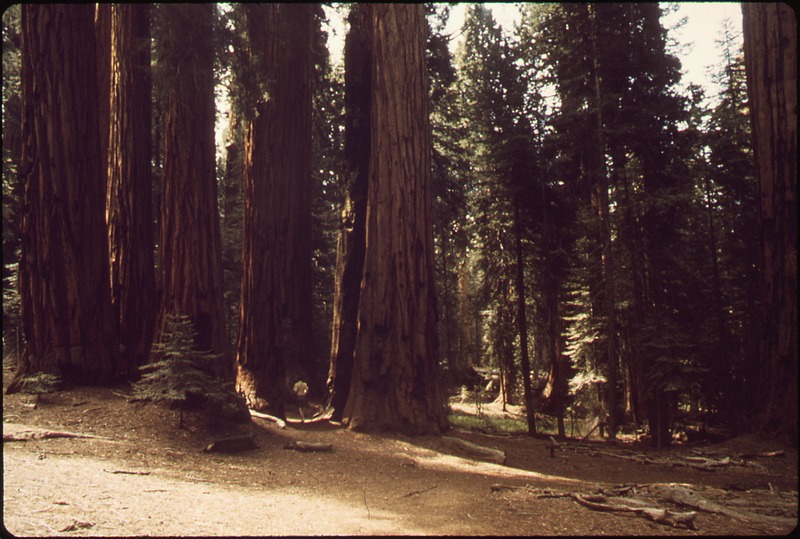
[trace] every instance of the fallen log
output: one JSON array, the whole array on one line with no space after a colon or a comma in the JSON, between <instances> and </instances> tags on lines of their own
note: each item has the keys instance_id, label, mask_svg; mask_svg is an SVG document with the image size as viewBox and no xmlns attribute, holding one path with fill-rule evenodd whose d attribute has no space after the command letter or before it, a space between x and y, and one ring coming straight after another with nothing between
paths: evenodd
<instances>
[{"instance_id":1,"label":"fallen log","mask_svg":"<svg viewBox=\"0 0 800 539\"><path fill-rule=\"evenodd\" d=\"M458 438L447 436L442 436L440 440L443 447L459 454L470 458L497 463L503 465L506 461L506 453L497 449L482 446Z\"/></svg>"},{"instance_id":2,"label":"fallen log","mask_svg":"<svg viewBox=\"0 0 800 539\"><path fill-rule=\"evenodd\" d=\"M302 452L327 452L333 450L332 444L328 443L314 442L292 441L284 446L284 449L290 449Z\"/></svg>"}]
</instances>

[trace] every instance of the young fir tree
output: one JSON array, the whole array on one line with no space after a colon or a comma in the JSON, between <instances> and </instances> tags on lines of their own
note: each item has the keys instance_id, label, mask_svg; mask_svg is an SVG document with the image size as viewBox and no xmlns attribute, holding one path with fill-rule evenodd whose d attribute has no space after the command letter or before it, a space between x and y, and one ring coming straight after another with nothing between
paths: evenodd
<instances>
[{"instance_id":1,"label":"young fir tree","mask_svg":"<svg viewBox=\"0 0 800 539\"><path fill-rule=\"evenodd\" d=\"M196 333L190 316L182 315L171 315L167 317L160 341L154 344L152 352L155 361L139 368L142 375L140 380L133 385L134 400L164 403L179 409L179 427L183 427L183 410L188 409L196 409L204 406L220 417L239 422L249 421L249 413L241 398L233 392L232 384L223 381L209 374L213 369L218 356L206 350L198 350L196 346Z\"/></svg>"}]
</instances>

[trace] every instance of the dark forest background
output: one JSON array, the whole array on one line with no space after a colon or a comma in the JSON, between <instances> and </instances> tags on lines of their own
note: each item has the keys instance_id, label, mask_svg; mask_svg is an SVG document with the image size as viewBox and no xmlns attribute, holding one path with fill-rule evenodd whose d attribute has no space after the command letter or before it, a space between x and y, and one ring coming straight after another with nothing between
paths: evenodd
<instances>
[{"instance_id":1,"label":"dark forest background","mask_svg":"<svg viewBox=\"0 0 800 539\"><path fill-rule=\"evenodd\" d=\"M392 6L345 4L349 24L342 69L332 68L320 4L15 5L3 14L3 358L19 368L9 392L37 384L138 382L143 372L155 372L174 391L220 383L253 407L283 416L294 382L302 378L333 417L355 428L395 428L416 433L445 431L447 396L460 387L480 385L475 366L495 373L503 403L524 404L530 433L546 428L563 437L574 418L598 423L609 438L647 425L654 444L668 446L676 419L687 418L733 435L754 430L797 443L796 172L796 35L789 6L757 3L744 7L744 51L728 25L718 40L724 56L714 75L721 94L708 97L700 86L680 87L681 67L657 3L523 4L519 26L503 30L483 4L467 8L461 50L451 55L445 30L448 4ZM224 146L215 146L214 129L220 113L228 125ZM214 108L222 89L231 99L226 111ZM188 368L204 375L180 379Z\"/></svg>"}]
</instances>

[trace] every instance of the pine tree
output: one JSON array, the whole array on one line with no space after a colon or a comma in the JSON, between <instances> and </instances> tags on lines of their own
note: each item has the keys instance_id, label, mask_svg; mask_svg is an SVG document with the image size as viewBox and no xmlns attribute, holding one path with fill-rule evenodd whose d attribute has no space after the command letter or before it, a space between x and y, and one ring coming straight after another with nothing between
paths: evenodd
<instances>
[{"instance_id":1,"label":"pine tree","mask_svg":"<svg viewBox=\"0 0 800 539\"><path fill-rule=\"evenodd\" d=\"M208 407L218 417L238 422L247 422L251 418L242 398L233 391L233 385L209 374L218 360L218 356L206 350L197 350L196 345L197 336L191 316L183 315L169 315L160 339L153 347L154 361L139 368L142 377L133 386L133 394L134 400L163 403L180 409L178 427L183 428L183 410Z\"/></svg>"}]
</instances>

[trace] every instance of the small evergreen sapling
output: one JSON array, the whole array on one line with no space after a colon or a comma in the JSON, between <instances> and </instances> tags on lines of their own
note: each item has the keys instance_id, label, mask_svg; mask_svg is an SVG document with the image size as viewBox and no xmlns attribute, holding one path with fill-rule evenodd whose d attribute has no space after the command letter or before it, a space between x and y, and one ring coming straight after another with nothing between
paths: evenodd
<instances>
[{"instance_id":1,"label":"small evergreen sapling","mask_svg":"<svg viewBox=\"0 0 800 539\"><path fill-rule=\"evenodd\" d=\"M235 418L237 405L235 393L226 387L226 383L210 375L212 362L218 360L218 356L209 351L197 350L195 346L195 332L190 317L181 315L168 316L161 342L155 343L153 349L155 362L140 367L141 379L133 385L134 399L152 402L163 402L179 409L179 427L183 428L183 410L208 405L223 413L234 411L230 415Z\"/></svg>"},{"instance_id":2,"label":"small evergreen sapling","mask_svg":"<svg viewBox=\"0 0 800 539\"><path fill-rule=\"evenodd\" d=\"M19 391L23 393L32 394L36 394L36 403L46 402L42 395L55 392L61 388L62 381L59 376L42 372L38 372L22 378L19 385Z\"/></svg>"}]
</instances>

